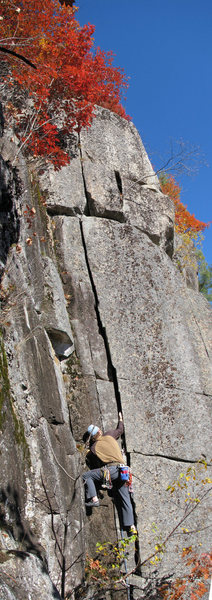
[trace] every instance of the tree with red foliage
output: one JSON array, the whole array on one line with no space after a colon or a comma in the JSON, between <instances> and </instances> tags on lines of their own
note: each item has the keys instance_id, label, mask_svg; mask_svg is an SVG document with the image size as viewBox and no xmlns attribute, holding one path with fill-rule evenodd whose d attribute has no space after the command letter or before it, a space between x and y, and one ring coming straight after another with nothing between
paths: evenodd
<instances>
[{"instance_id":1,"label":"tree with red foliage","mask_svg":"<svg viewBox=\"0 0 212 600\"><path fill-rule=\"evenodd\" d=\"M56 0L17 0L15 4L11 1L0 0L0 30L2 27L1 46L22 55L27 55L27 59L35 65L37 69L31 69L21 61L6 53L5 57L11 65L7 78L11 87L15 82L25 94L26 103L22 111L16 109L14 101L8 103L8 113L11 114L11 107L16 126L16 133L23 145L35 156L43 156L52 161L56 168L68 162L68 157L65 151L61 148L58 134L62 137L74 129L79 131L83 127L91 124L95 105L101 105L127 118L125 111L121 104L122 91L128 86L126 76L120 68L114 67L112 53L102 51L98 48L94 52L94 26L88 24L81 28L75 17L76 10L69 1L64 7Z\"/></svg>"}]
</instances>

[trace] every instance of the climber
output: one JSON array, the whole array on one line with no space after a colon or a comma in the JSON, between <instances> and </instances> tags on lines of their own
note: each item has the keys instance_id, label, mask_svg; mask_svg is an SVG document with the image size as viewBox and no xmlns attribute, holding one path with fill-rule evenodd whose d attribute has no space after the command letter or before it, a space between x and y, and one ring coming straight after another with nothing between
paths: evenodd
<instances>
[{"instance_id":1,"label":"climber","mask_svg":"<svg viewBox=\"0 0 212 600\"><path fill-rule=\"evenodd\" d=\"M122 435L124 430L122 415L123 414L119 413L118 427L114 430L110 430L103 434L101 430L97 426L91 425L88 428L87 433L90 437L90 449L87 454L87 463L98 468L93 468L83 474L83 479L85 486L85 494L86 498L85 505L88 507L99 507L99 503L95 483L100 487L104 482L104 476L106 471L113 485L113 494L121 522L121 527L132 533L136 533L136 529L134 523L134 518L128 485L120 479L120 467L124 462L122 454L118 444L116 440Z\"/></svg>"}]
</instances>

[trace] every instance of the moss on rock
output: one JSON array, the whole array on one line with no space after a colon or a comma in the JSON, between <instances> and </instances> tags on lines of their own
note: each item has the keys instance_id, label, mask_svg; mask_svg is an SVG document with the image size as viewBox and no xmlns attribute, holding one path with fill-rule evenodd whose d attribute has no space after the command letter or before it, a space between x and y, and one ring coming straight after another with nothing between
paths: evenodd
<instances>
[{"instance_id":1,"label":"moss on rock","mask_svg":"<svg viewBox=\"0 0 212 600\"><path fill-rule=\"evenodd\" d=\"M14 432L14 436L16 444L22 449L24 462L26 461L29 467L31 463L29 447L26 440L24 428L24 425L21 419L17 417L13 403L10 388L10 384L9 380L7 358L4 346L3 337L0 331L0 428L2 432L5 427L7 416L8 408L12 417Z\"/></svg>"},{"instance_id":2,"label":"moss on rock","mask_svg":"<svg viewBox=\"0 0 212 600\"><path fill-rule=\"evenodd\" d=\"M2 333L0 333L0 430L3 431L6 418L6 398L8 398L10 393L10 387L8 373L7 359L2 337Z\"/></svg>"}]
</instances>

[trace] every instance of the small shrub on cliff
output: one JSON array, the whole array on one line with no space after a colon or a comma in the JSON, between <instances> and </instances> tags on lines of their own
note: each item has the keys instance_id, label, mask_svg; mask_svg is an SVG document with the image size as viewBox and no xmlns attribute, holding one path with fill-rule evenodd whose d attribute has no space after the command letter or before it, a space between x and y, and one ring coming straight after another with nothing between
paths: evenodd
<instances>
[{"instance_id":1,"label":"small shrub on cliff","mask_svg":"<svg viewBox=\"0 0 212 600\"><path fill-rule=\"evenodd\" d=\"M196 253L198 265L199 281L199 288L200 292L204 295L209 302L212 302L212 265L208 265L208 264L205 259L203 252L201 250L197 250Z\"/></svg>"},{"instance_id":2,"label":"small shrub on cliff","mask_svg":"<svg viewBox=\"0 0 212 600\"><path fill-rule=\"evenodd\" d=\"M180 194L181 190L180 186L176 181L174 177L163 172L160 174L159 179L162 192L170 197L175 206L175 230L181 241L177 251L181 251L184 258L184 267L188 266L196 266L192 263L198 262L199 270L199 291L211 302L212 296L210 293L211 283L211 267L208 266L203 255L202 251L197 248L202 244L203 236L203 231L211 224L202 222L189 212L186 206L180 201Z\"/></svg>"},{"instance_id":3,"label":"small shrub on cliff","mask_svg":"<svg viewBox=\"0 0 212 600\"><path fill-rule=\"evenodd\" d=\"M129 584L129 577L135 573L142 574L144 565L152 565L154 569L151 576L140 580L136 579L137 599L148 598L164 600L195 600L202 598L209 588L212 565L212 557L211 552L202 551L202 545L199 535L202 529L201 509L198 517L199 508L204 504L205 500L211 493L212 480L209 475L211 467L205 460L200 459L197 463L188 467L184 472L180 472L176 479L170 483L164 492L170 496L179 509L179 518L170 523L170 530L167 535L159 532L156 523L152 523L149 545L151 549L149 555L141 559L138 551L136 567L127 570L128 554L137 540L137 536L121 539L114 543L106 542L96 544L96 557L86 556L85 574L86 578L84 589L78 598L82 599L87 597L87 586L92 590L93 596L96 600L102 600L103 594L109 590L117 593L121 590L126 590ZM172 565L172 572L164 576L160 570L160 566L165 556L169 551L169 543L171 539L177 539ZM182 576L178 576L174 569L179 570L179 565L181 565ZM193 523L190 518L195 515ZM192 536L196 532L196 540ZM192 541L194 545L188 545Z\"/></svg>"},{"instance_id":4,"label":"small shrub on cliff","mask_svg":"<svg viewBox=\"0 0 212 600\"><path fill-rule=\"evenodd\" d=\"M182 554L182 558L188 570L188 573L186 577L178 577L175 581L170 584L165 583L160 587L159 592L161 600L184 600L188 598L191 600L198 600L208 593L208 582L209 582L212 569L212 553L202 553L199 557L196 552L193 552L191 547L184 547Z\"/></svg>"},{"instance_id":5,"label":"small shrub on cliff","mask_svg":"<svg viewBox=\"0 0 212 600\"><path fill-rule=\"evenodd\" d=\"M163 193L169 196L174 203L175 207L175 227L177 232L181 235L186 234L191 241L196 241L198 234L204 231L209 224L202 222L189 212L187 208L180 199L180 195L181 189L179 185L176 181L174 177L165 173L161 173L159 177L160 185L161 189Z\"/></svg>"}]
</instances>

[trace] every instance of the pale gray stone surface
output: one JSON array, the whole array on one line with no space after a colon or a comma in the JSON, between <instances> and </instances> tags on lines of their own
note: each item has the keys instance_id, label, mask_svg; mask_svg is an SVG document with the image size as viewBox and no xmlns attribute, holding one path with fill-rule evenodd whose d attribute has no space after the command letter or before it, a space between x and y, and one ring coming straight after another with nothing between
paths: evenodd
<instances>
[{"instance_id":1,"label":"pale gray stone surface","mask_svg":"<svg viewBox=\"0 0 212 600\"><path fill-rule=\"evenodd\" d=\"M116 399L115 395L113 382L109 381L103 381L97 378L96 386L97 384L98 401L99 399L100 410L102 417L102 422L101 424L104 431L111 429L111 424L116 423L117 419L117 414Z\"/></svg>"},{"instance_id":2,"label":"pale gray stone surface","mask_svg":"<svg viewBox=\"0 0 212 600\"><path fill-rule=\"evenodd\" d=\"M41 592L42 594L42 600L60 600L61 597L52 583L47 573L42 573L38 559L32 556L26 556L24 559L17 556L15 558L11 556L10 560L6 563L7 567L7 576L1 575L0 590L1 600L27 600L41 600Z\"/></svg>"},{"instance_id":3,"label":"pale gray stone surface","mask_svg":"<svg viewBox=\"0 0 212 600\"><path fill-rule=\"evenodd\" d=\"M74 344L69 320L66 307L66 303L63 289L60 277L55 265L52 260L47 257L43 260L44 292L44 296L42 300L42 323L48 333L56 354L60 358L68 358L74 349Z\"/></svg>"},{"instance_id":4,"label":"pale gray stone surface","mask_svg":"<svg viewBox=\"0 0 212 600\"><path fill-rule=\"evenodd\" d=\"M194 294L190 297L179 274L175 270L169 258L144 235L129 226L116 224L113 221L83 217L83 228L89 264L97 292L102 323L106 328L113 360L120 379L127 379L130 372L130 380L136 382L140 376L141 370L147 373L149 381L153 378L155 390L162 384L171 389L189 386L193 392L211 394L211 366L208 356L211 346L211 330L210 326L211 314L210 307L206 300L204 313L199 318L204 321L204 326L207 331L207 348L202 338L202 327L193 313ZM111 308L108 314L108 302ZM195 298L199 301L199 294Z\"/></svg>"},{"instance_id":5,"label":"pale gray stone surface","mask_svg":"<svg viewBox=\"0 0 212 600\"><path fill-rule=\"evenodd\" d=\"M0 405L0 450L1 454L0 515L3 532L9 532L7 549L22 550L30 555L22 562L14 557L0 566L6 574L18 579L18 585L9 585L7 577L0 586L3 600L30 600L31 586L34 598L54 600L54 584L59 593L64 582L65 592L75 600L75 590L83 580L85 553L95 556L96 541L115 540L119 526L112 502L105 491L100 510L93 514L85 514L81 475L85 468L86 449L81 438L92 421L105 431L116 426L119 410L124 414L126 451L134 476L134 504L139 536L137 550L144 562L160 539L164 539L183 516L186 505L181 487L171 496L166 487L191 467L204 479L211 471L198 464L199 459L211 460L210 434L212 385L211 360L211 306L197 291L187 288L185 281L171 259L173 247L173 205L162 193L136 128L107 110L97 109L97 118L88 130L81 132L79 147L74 140L71 165L55 173L49 168L41 175L34 169L33 178L22 156L15 157L17 148L6 137L1 142L3 161L15 160L22 183L21 197L15 193L13 168L7 165L6 179L12 200L13 225L21 250L1 244L6 257L9 252L3 286L12 291L0 314L7 360L1 345L1 383L4 403ZM207 552L209 548L208 494L185 524L189 531L172 537L162 563L144 566L130 583L144 587L155 579L160 582L163 575L182 575L180 553L183 546L191 544ZM25 203L36 209L32 230L28 230L24 215ZM146 593L133 589L133 599L144 597ZM128 567L134 566L134 548L128 561ZM200 495L208 488L205 482L197 491ZM64 557L67 569L66 573L59 567ZM195 480L191 480L191 493L196 493ZM47 564L49 576L42 570ZM32 235L32 245L26 241ZM40 204L45 198L46 208Z\"/></svg>"},{"instance_id":6,"label":"pale gray stone surface","mask_svg":"<svg viewBox=\"0 0 212 600\"><path fill-rule=\"evenodd\" d=\"M80 134L80 141L82 148L82 155L84 168L88 160L94 163L102 165L106 164L114 169L114 171L119 171L119 167L122 165L123 171L123 175L134 181L141 181L141 183L148 183L154 190L159 190L159 184L152 167L138 132L132 122L128 122L117 115L105 109L97 108L96 111L97 118L93 121L92 126L83 130Z\"/></svg>"},{"instance_id":7,"label":"pale gray stone surface","mask_svg":"<svg viewBox=\"0 0 212 600\"><path fill-rule=\"evenodd\" d=\"M80 296L73 300L73 308L85 323L84 335L86 340L86 318L82 312L82 295L88 308L88 291L91 299L91 286L95 294L95 303L98 308L98 318L108 345L112 364L116 370L120 402L124 416L126 441L136 482L134 497L139 530L143 531L142 514L146 523L150 510L152 522L158 518L157 501L163 507L159 516L159 526L164 530L178 518L178 511L170 510L170 497L164 502L165 488L177 475L184 464L188 467L202 458L211 459L211 442L208 425L211 421L211 309L207 301L198 294L187 289L181 276L165 253L134 227L97 217L82 217L82 236L84 248L76 243L77 235L73 235L72 219L66 218L60 221L60 238L63 242L63 264L71 271L73 266L75 290L80 287ZM152 506L150 489L154 489L154 479L150 473L146 487L142 484L142 466L144 455L147 473L154 471L155 460L160 457L157 467L158 487L163 479L163 468L164 460L168 466L166 484L161 485L159 499L156 491ZM110 408L112 384L97 379L97 386L100 403L112 419ZM149 528L145 535L142 558L145 559L149 547ZM171 563L165 559L160 569L161 575L168 572ZM196 527L206 523L206 517L199 510ZM207 548L207 532L202 537L203 546ZM140 501L144 493L146 509ZM59 230L59 219L56 228L57 238ZM103 424L108 428L110 418ZM167 524L167 511L171 516ZM175 553L175 547L171 544L171 551ZM81 330L81 347L84 334ZM95 337L91 338L90 349ZM88 270L85 264L85 254Z\"/></svg>"},{"instance_id":8,"label":"pale gray stone surface","mask_svg":"<svg viewBox=\"0 0 212 600\"><path fill-rule=\"evenodd\" d=\"M83 334L85 341L86 347L89 346L92 358L93 368L97 378L108 379L107 368L107 360L103 340L99 334L95 308L96 303L91 284L87 266L85 252L83 246L82 234L79 220L67 217L55 217L55 234L60 243L58 250L62 267L66 272L66 276L69 282L71 321L76 319L80 320L83 327Z\"/></svg>"},{"instance_id":9,"label":"pale gray stone surface","mask_svg":"<svg viewBox=\"0 0 212 600\"><path fill-rule=\"evenodd\" d=\"M57 176L55 178L55 172L53 167L50 167L44 171L40 177L40 184L42 192L46 199L48 209L51 214L65 214L75 216L84 213L86 205L86 199L84 191L84 185L82 171L80 150L79 147L78 136L73 135L70 141L71 151L70 149L71 160L69 164L64 166L57 172Z\"/></svg>"},{"instance_id":10,"label":"pale gray stone surface","mask_svg":"<svg viewBox=\"0 0 212 600\"><path fill-rule=\"evenodd\" d=\"M153 456L135 452L131 456L132 471L135 475L134 480L134 488L139 531L142 531L142 542L140 548L142 562L156 550L160 543L164 542L176 526L176 531L167 541L163 554L157 553L158 559L163 559L153 566L158 570L157 576L158 580L163 573L170 574L172 569L176 576L182 573L181 555L184 548L190 545L194 548L204 551L208 546L209 541L208 534L212 524L211 513L208 509L210 504L210 495L205 497L187 519L183 520L187 511L194 507L195 503L187 506L188 496L201 498L206 491L206 486L201 486L201 479L211 476L211 466L205 472L205 467L194 462L174 460L157 456ZM188 487L183 489L176 484L173 494L167 488L177 480L181 483L187 483ZM143 574L148 575L153 568L148 562L141 569ZM187 482L186 477L191 477Z\"/></svg>"},{"instance_id":11,"label":"pale gray stone surface","mask_svg":"<svg viewBox=\"0 0 212 600\"><path fill-rule=\"evenodd\" d=\"M22 182L22 195L12 198L21 222L18 252L14 246L10 251L2 288L10 291L9 299L0 315L7 360L1 347L1 384L3 388L3 399L1 404L0 449L5 448L4 459L1 463L0 493L1 523L9 534L8 548L29 553L29 560L6 561L3 565L6 581L6 597L10 594L9 575L13 572L15 583L18 570L23 583L22 588L18 575L14 593L15 600L35 598L49 598L60 597L62 574L62 550L65 538L67 543L66 558L69 569L66 578L66 591L81 582L83 564L81 558L84 543L82 534L83 504L83 491L79 474L79 456L70 427L70 419L64 377L59 358L65 360L73 351L73 338L67 311L67 303L62 286L59 272L55 269L56 259L53 249L52 238L49 233L45 211L40 205L38 196L32 188L27 167L21 158L19 174ZM24 216L26 204L35 208L35 217L30 231ZM34 569L37 588L36 594L30 586L34 580L31 571L34 553L39 558ZM48 568L48 574L43 575L43 567ZM29 236L33 239L31 244L26 243ZM13 168L9 174L13 182Z\"/></svg>"},{"instance_id":12,"label":"pale gray stone surface","mask_svg":"<svg viewBox=\"0 0 212 600\"><path fill-rule=\"evenodd\" d=\"M171 255L173 250L173 230L174 212L173 205L169 198L161 194L158 181L144 147L136 129L132 123L128 123L116 115L104 109L97 109L98 118L94 120L92 126L80 134L80 140L82 156L82 166L88 202L87 214L113 219L122 222L129 222L145 232L156 244L161 245Z\"/></svg>"}]
</instances>

